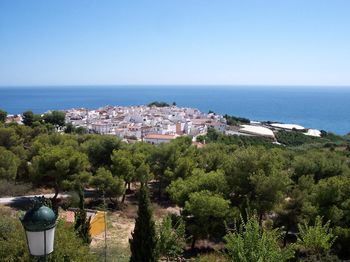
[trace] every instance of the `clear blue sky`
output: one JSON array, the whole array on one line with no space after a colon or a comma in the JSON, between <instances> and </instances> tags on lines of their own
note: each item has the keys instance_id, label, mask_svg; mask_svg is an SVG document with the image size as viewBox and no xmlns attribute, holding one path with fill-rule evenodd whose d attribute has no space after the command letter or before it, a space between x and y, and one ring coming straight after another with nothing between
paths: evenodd
<instances>
[{"instance_id":1,"label":"clear blue sky","mask_svg":"<svg viewBox=\"0 0 350 262\"><path fill-rule=\"evenodd\" d=\"M53 85L106 84L202 84L321 85L350 85L350 0L344 0L157 0L141 1L125 0L0 0L0 85Z\"/></svg>"}]
</instances>

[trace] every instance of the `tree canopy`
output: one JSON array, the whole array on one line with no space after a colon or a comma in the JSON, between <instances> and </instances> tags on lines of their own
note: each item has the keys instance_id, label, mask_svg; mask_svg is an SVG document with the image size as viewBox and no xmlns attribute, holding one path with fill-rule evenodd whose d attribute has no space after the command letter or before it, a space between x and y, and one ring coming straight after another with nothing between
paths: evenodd
<instances>
[{"instance_id":1,"label":"tree canopy","mask_svg":"<svg viewBox=\"0 0 350 262\"><path fill-rule=\"evenodd\" d=\"M3 110L0 109L0 123L4 123L6 119L7 115L7 112Z\"/></svg>"}]
</instances>

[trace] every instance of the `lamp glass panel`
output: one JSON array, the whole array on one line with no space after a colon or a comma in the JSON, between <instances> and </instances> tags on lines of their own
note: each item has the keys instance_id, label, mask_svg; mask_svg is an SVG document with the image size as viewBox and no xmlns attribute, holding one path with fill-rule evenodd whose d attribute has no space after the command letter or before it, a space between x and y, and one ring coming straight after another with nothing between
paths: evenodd
<instances>
[{"instance_id":1,"label":"lamp glass panel","mask_svg":"<svg viewBox=\"0 0 350 262\"><path fill-rule=\"evenodd\" d=\"M26 231L28 242L29 249L30 253L34 256L44 256L45 254L45 245L44 240L45 242L45 236L44 238L45 231L36 232ZM55 227L51 228L53 229L46 230L46 254L50 254L53 250L54 243Z\"/></svg>"},{"instance_id":2,"label":"lamp glass panel","mask_svg":"<svg viewBox=\"0 0 350 262\"><path fill-rule=\"evenodd\" d=\"M52 228L46 231L46 253L49 254L53 252L54 246L55 227Z\"/></svg>"}]
</instances>

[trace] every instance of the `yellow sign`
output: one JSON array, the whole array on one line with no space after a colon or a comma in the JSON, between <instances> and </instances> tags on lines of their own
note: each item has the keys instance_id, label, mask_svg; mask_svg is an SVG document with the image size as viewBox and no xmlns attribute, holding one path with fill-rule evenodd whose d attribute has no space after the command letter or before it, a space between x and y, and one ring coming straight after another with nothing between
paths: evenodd
<instances>
[{"instance_id":1,"label":"yellow sign","mask_svg":"<svg viewBox=\"0 0 350 262\"><path fill-rule=\"evenodd\" d=\"M105 212L99 211L93 216L93 217L90 222L90 233L91 237L93 237L100 234L105 231Z\"/></svg>"}]
</instances>

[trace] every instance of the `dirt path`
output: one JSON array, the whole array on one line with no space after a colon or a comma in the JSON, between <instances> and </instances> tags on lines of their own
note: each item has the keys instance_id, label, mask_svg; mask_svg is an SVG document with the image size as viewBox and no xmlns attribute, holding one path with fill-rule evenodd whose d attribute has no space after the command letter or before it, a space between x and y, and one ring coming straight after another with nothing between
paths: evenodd
<instances>
[{"instance_id":1,"label":"dirt path","mask_svg":"<svg viewBox=\"0 0 350 262\"><path fill-rule=\"evenodd\" d=\"M127 248L129 244L129 238L131 238L131 233L134 229L135 219L126 217L118 211L113 213L108 213L107 220L107 239L108 243L113 243L113 245L118 245L118 246ZM105 234L104 232L94 237L91 243L91 247L97 246L104 243Z\"/></svg>"}]
</instances>

